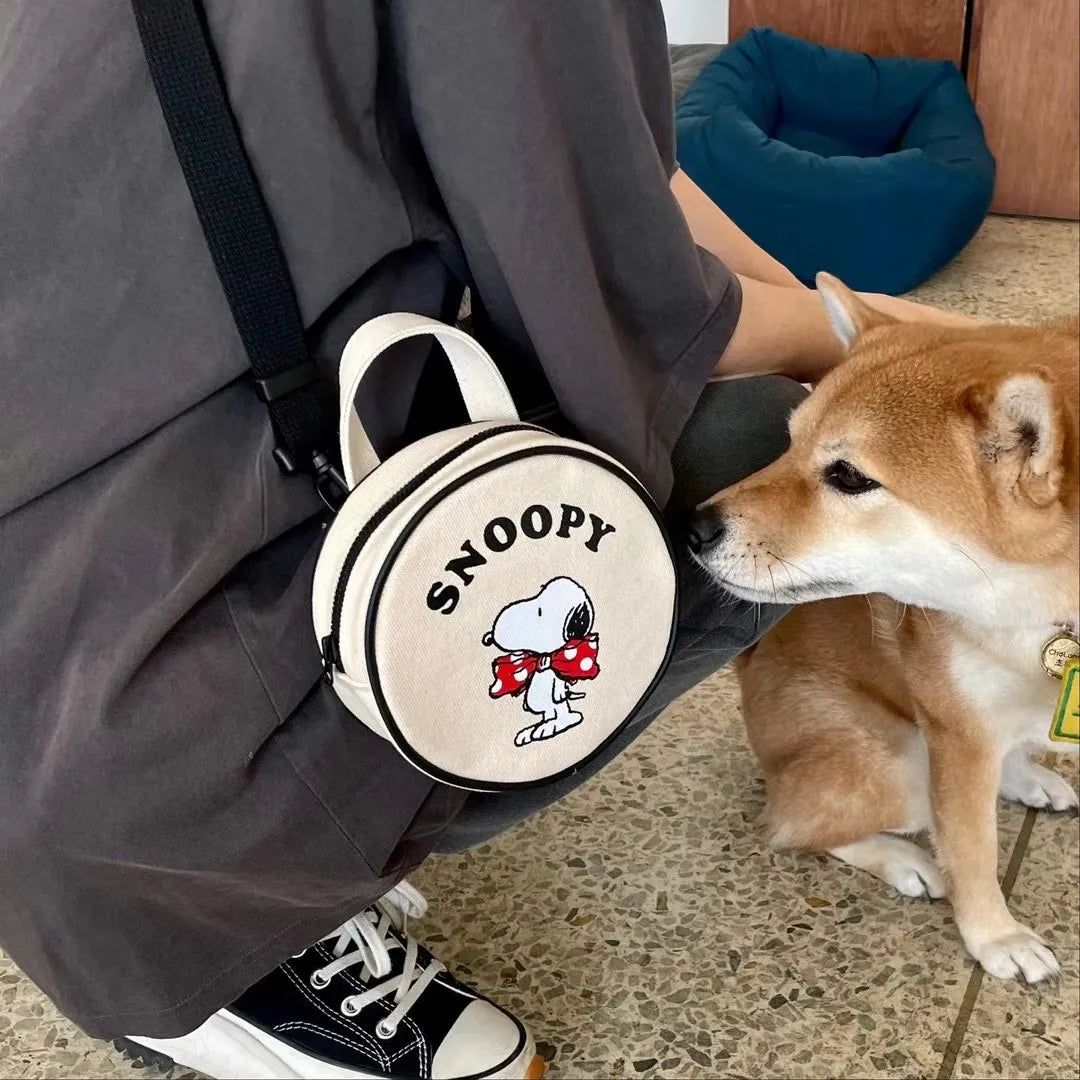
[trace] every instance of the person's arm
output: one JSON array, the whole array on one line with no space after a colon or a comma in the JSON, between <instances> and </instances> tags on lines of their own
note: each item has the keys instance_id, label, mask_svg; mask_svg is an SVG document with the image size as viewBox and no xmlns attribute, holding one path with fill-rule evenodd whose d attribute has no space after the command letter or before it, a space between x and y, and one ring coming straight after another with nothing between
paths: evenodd
<instances>
[{"instance_id":1,"label":"person's arm","mask_svg":"<svg viewBox=\"0 0 1080 1080\"><path fill-rule=\"evenodd\" d=\"M591 0L587 3L537 3L533 0L395 0L386 10L413 125L448 219L467 261L481 340L497 358L510 381L539 367L562 417L585 440L612 453L634 470L661 502L670 487L671 451L733 332L739 311L739 283L713 254L696 245L669 182L676 169L669 61L659 0Z\"/></svg>"},{"instance_id":2,"label":"person's arm","mask_svg":"<svg viewBox=\"0 0 1080 1080\"><path fill-rule=\"evenodd\" d=\"M840 360L844 353L828 324L820 298L749 237L679 168L672 177L671 187L696 244L717 257L739 277L742 287L742 307L733 337L718 362L715 375L720 378L772 373L788 375L809 382L816 381ZM860 298L877 310L900 321L923 321L953 326L971 325L975 320L887 294L859 293Z\"/></svg>"},{"instance_id":3,"label":"person's arm","mask_svg":"<svg viewBox=\"0 0 1080 1080\"><path fill-rule=\"evenodd\" d=\"M804 382L816 382L843 358L845 351L830 325L821 299L816 290L789 288L740 275L742 306L733 336L717 363L715 375L720 378L770 373L787 375ZM962 315L943 311L900 298L879 294L859 293L860 298L885 315L904 322L928 322L946 326L973 325L976 321Z\"/></svg>"},{"instance_id":4,"label":"person's arm","mask_svg":"<svg viewBox=\"0 0 1080 1080\"><path fill-rule=\"evenodd\" d=\"M537 359L564 417L584 436L630 463L663 495L673 445L709 376L779 372L804 380L816 380L841 357L818 298L741 232L688 178L678 179L662 13L659 3L592 0L589 4L545 5L523 0L398 0L388 9L415 129L450 221L459 238L487 324L487 343L511 370Z\"/></svg>"},{"instance_id":5,"label":"person's arm","mask_svg":"<svg viewBox=\"0 0 1080 1080\"><path fill-rule=\"evenodd\" d=\"M761 281L739 274L742 291L742 305L734 333L727 347L717 361L715 376L721 378L766 374L783 374L803 382L815 382L843 358L844 352L828 321L823 304L816 291L804 288L796 289Z\"/></svg>"},{"instance_id":6,"label":"person's arm","mask_svg":"<svg viewBox=\"0 0 1080 1080\"><path fill-rule=\"evenodd\" d=\"M748 237L686 173L678 168L671 179L671 189L681 209L695 243L718 258L733 272L762 282L799 289L807 288L787 268Z\"/></svg>"},{"instance_id":7,"label":"person's arm","mask_svg":"<svg viewBox=\"0 0 1080 1080\"><path fill-rule=\"evenodd\" d=\"M807 382L815 381L841 360L844 352L829 325L817 292L807 289L790 271L747 236L680 168L673 176L670 185L696 244L717 257L739 277L742 287L742 306L735 332L717 364L716 376L720 378L770 373L785 374ZM946 325L969 325L974 321L963 315L942 311L905 299L882 294L860 293L860 297L876 310L901 321L923 321Z\"/></svg>"}]
</instances>

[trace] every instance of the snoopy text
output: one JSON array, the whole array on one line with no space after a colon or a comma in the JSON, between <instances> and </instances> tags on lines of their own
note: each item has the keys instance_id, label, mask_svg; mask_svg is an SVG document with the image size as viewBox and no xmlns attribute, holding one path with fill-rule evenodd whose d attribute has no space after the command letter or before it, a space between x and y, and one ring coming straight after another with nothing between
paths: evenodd
<instances>
[{"instance_id":1,"label":"snoopy text","mask_svg":"<svg viewBox=\"0 0 1080 1080\"><path fill-rule=\"evenodd\" d=\"M575 505L562 503L556 512L544 504L533 504L523 510L516 521L506 516L497 516L487 523L482 532L482 545L489 553L500 554L512 548L521 536L529 540L539 540L551 535L568 540L588 523L590 530L583 546L592 553L598 552L600 542L608 535L616 531L615 526ZM461 553L448 560L444 568L447 573L455 575L461 584L435 581L427 592L427 607L448 616L453 613L459 602L462 588L472 584L475 570L487 564L488 559L470 539L461 544ZM582 531L580 537L587 535Z\"/></svg>"}]
</instances>

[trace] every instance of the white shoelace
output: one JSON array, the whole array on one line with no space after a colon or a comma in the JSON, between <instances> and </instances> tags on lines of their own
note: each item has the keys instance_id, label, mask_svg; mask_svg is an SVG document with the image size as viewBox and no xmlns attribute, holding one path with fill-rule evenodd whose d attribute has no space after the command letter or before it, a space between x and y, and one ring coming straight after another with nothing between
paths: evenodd
<instances>
[{"instance_id":1,"label":"white shoelace","mask_svg":"<svg viewBox=\"0 0 1080 1080\"><path fill-rule=\"evenodd\" d=\"M383 979L392 971L391 950L405 948L405 955L402 974L363 992L346 997L339 1006L345 1016L355 1016L373 1002L394 993L396 1007L376 1024L376 1034L383 1039L392 1038L402 1020L430 983L446 967L434 958L422 969L418 968L418 942L407 933L407 918L421 918L427 911L427 902L419 891L406 882L401 882L373 907L351 919L321 941L335 940L333 961L311 974L312 985L319 990L325 988L334 976L361 963L359 979L366 983L369 978ZM389 932L396 928L405 939L405 946Z\"/></svg>"}]
</instances>

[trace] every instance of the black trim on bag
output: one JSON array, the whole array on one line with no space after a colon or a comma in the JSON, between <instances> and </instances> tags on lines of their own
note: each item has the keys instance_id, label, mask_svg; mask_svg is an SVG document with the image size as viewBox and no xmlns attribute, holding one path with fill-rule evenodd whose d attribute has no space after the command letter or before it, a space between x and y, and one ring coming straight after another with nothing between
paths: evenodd
<instances>
[{"instance_id":1,"label":"black trim on bag","mask_svg":"<svg viewBox=\"0 0 1080 1080\"><path fill-rule=\"evenodd\" d=\"M345 672L340 653L340 628L342 611L349 578L361 551L376 529L395 508L443 467L477 444L497 435L518 431L536 431L543 434L550 434L532 424L508 424L478 432L430 463L401 488L376 511L353 540L339 571L332 607L330 633L320 641L325 678L331 682L334 669Z\"/></svg>"},{"instance_id":2,"label":"black trim on bag","mask_svg":"<svg viewBox=\"0 0 1080 1080\"><path fill-rule=\"evenodd\" d=\"M590 451L573 447L543 446L519 450L485 463L456 479L430 498L402 529L381 567L372 590L365 619L365 651L372 692L382 720L395 747L417 769L436 780L457 787L475 791L498 791L521 790L542 786L572 775L603 752L628 725L651 695L668 667L674 647L679 609L679 580L675 553L660 511L645 488L633 476L617 465ZM405 740L394 720L384 696L378 672L374 638L378 603L390 572L405 543L432 508L467 483L501 466L523 459L545 454L575 457L599 466L626 483L641 499L652 515L668 553L673 569L673 598L671 623L665 654L647 688L621 723L591 752L569 768L536 780L490 783L449 773L428 761Z\"/></svg>"}]
</instances>

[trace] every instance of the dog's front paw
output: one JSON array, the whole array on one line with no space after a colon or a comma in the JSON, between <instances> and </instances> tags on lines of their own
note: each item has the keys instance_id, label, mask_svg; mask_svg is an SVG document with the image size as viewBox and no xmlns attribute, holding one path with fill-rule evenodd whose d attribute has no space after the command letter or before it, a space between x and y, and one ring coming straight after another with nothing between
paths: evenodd
<instances>
[{"instance_id":1,"label":"dog's front paw","mask_svg":"<svg viewBox=\"0 0 1080 1080\"><path fill-rule=\"evenodd\" d=\"M1030 984L1059 979L1060 966L1054 953L1038 934L1018 922L1008 933L971 947L969 951L989 974L1002 979L1017 979Z\"/></svg>"},{"instance_id":2,"label":"dog's front paw","mask_svg":"<svg viewBox=\"0 0 1080 1080\"><path fill-rule=\"evenodd\" d=\"M1032 808L1057 811L1077 810L1080 800L1068 781L1057 773L1025 758L1011 757L1005 762L1000 790L1001 796L1008 800L1021 803Z\"/></svg>"}]
</instances>

